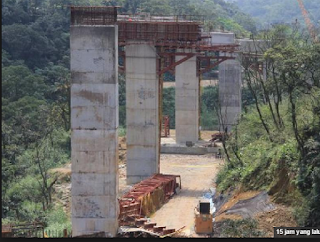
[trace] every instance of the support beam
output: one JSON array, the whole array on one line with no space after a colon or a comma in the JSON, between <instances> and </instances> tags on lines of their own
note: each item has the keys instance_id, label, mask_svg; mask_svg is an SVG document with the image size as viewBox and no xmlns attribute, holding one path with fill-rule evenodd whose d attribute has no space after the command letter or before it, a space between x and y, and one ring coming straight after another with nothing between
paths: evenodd
<instances>
[{"instance_id":1,"label":"support beam","mask_svg":"<svg viewBox=\"0 0 320 242\"><path fill-rule=\"evenodd\" d=\"M103 231L113 238L117 234L119 209L117 200L118 194L118 42L118 27L113 25L105 26L89 26L80 25L71 27L70 38L71 60L71 148L72 170L72 237Z\"/></svg>"},{"instance_id":2,"label":"support beam","mask_svg":"<svg viewBox=\"0 0 320 242\"><path fill-rule=\"evenodd\" d=\"M197 76L197 67L196 56L193 56L176 66L176 72L175 77L176 81L175 92L175 101L176 141L178 143L184 143L187 141L197 142L199 138L199 79ZM186 58L180 56L176 56L176 63L177 63Z\"/></svg>"},{"instance_id":3,"label":"support beam","mask_svg":"<svg viewBox=\"0 0 320 242\"><path fill-rule=\"evenodd\" d=\"M169 66L159 71L158 74L159 75L163 74L168 71L174 68L184 62L195 56L195 54L193 53L190 53L186 54L182 54L186 57L182 58L178 58L178 61L176 57L176 62L173 63Z\"/></svg>"},{"instance_id":4,"label":"support beam","mask_svg":"<svg viewBox=\"0 0 320 242\"><path fill-rule=\"evenodd\" d=\"M236 59L233 57L227 57L221 56L223 57L213 57L212 59L216 59L217 61L213 63L212 64L210 60L211 58L210 57L205 59L208 59L209 63L205 68L198 70L199 73L197 74L199 75L211 70L212 69L214 68L223 62L230 59Z\"/></svg>"},{"instance_id":5,"label":"support beam","mask_svg":"<svg viewBox=\"0 0 320 242\"><path fill-rule=\"evenodd\" d=\"M127 135L127 184L137 183L155 173L159 173L159 130L160 126L159 121L159 99L158 95L159 89L159 79L157 73L157 57L155 47L147 44L136 45L130 44L125 47L126 57L126 113Z\"/></svg>"}]
</instances>

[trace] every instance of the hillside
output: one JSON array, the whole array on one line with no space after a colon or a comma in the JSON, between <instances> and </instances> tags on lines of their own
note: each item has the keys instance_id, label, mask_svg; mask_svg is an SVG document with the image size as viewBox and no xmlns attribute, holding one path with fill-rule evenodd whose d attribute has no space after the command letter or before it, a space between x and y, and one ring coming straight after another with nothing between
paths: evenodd
<instances>
[{"instance_id":1,"label":"hillside","mask_svg":"<svg viewBox=\"0 0 320 242\"><path fill-rule=\"evenodd\" d=\"M244 12L248 14L253 17L256 22L258 23L260 28L265 28L270 26L270 24L279 23L294 23L297 19L300 23L304 24L304 20L300 9L297 0L240 0L226 0L227 2L234 3ZM309 13L311 21L319 28L320 24L320 5L318 0L303 0L306 9Z\"/></svg>"},{"instance_id":2,"label":"hillside","mask_svg":"<svg viewBox=\"0 0 320 242\"><path fill-rule=\"evenodd\" d=\"M2 223L21 223L37 221L44 222L47 228L54 229L70 228L71 222L63 208L70 209L66 192L70 187L71 138L70 119L70 10L67 5L76 5L121 6L119 13L136 14L142 12L148 12L154 15L203 15L205 19L204 26L205 31L233 31L238 37L261 36L270 36L270 49L266 49L260 60L268 63L268 78L264 81L252 68L261 65L253 57L250 64L246 60L241 62L243 68L242 111L241 118L230 134L222 137L225 158L224 165L220 171L212 170L217 176L217 192L225 195L234 190L247 192L265 191L274 198L276 203L281 203L292 208L297 223L301 226L320 226L320 220L320 69L320 44L307 41L288 25L269 26L273 23L280 23L304 22L296 0L201 0L21 0L2 0L2 149ZM200 121L202 129L212 131L217 129L219 111L218 86L201 87L201 112ZM119 74L119 135L124 141L126 132L126 82L124 74ZM163 90L163 115L170 115L170 127L175 128L175 89L171 87ZM319 0L304 0L313 22L320 26L320 7ZM126 154L123 149L119 155L121 160L125 160ZM258 30L267 27L267 32Z\"/></svg>"},{"instance_id":3,"label":"hillside","mask_svg":"<svg viewBox=\"0 0 320 242\"><path fill-rule=\"evenodd\" d=\"M70 53L69 48L70 12L68 5L96 6L115 5L121 6L119 11L123 13L135 14L142 11L162 15L185 14L192 15L203 14L207 20L206 28L211 30L223 28L247 37L253 24L249 16L241 12L238 7L220 0L199 1L193 0L183 0L179 1L169 0L115 0L111 1L99 0L45 0L41 1L19 0L2 0L2 7L2 217L4 222L21 222L39 220L47 221L50 227L50 217L58 216L53 204L55 194L52 188L57 182L57 177L48 171L63 166L70 161L70 112L69 108L70 100ZM125 82L124 75L119 75L119 115L120 133L125 133ZM64 217L57 223L52 222L53 227L68 221ZM172 106L167 105L166 113L174 113ZM172 91L167 92L172 97ZM208 127L213 127L209 121Z\"/></svg>"}]
</instances>

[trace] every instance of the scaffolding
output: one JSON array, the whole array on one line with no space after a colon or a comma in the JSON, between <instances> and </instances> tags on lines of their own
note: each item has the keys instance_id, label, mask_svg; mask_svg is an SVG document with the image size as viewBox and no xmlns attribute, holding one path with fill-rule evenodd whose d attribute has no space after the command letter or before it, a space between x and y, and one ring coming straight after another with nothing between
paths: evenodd
<instances>
[{"instance_id":1,"label":"scaffolding","mask_svg":"<svg viewBox=\"0 0 320 242\"><path fill-rule=\"evenodd\" d=\"M117 9L120 7L90 7L76 6L72 6L70 7L71 11L71 25L106 25L115 24L117 21Z\"/></svg>"}]
</instances>

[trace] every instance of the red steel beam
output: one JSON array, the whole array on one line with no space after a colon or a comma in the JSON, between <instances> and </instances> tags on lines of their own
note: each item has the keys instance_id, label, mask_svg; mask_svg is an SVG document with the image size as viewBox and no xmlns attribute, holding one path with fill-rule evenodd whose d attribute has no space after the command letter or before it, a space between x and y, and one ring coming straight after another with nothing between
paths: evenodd
<instances>
[{"instance_id":1,"label":"red steel beam","mask_svg":"<svg viewBox=\"0 0 320 242\"><path fill-rule=\"evenodd\" d=\"M210 64L206 67L203 69L198 71L199 74L202 74L208 71L217 66L223 62L229 59L236 59L233 57L221 57L218 59L222 59L212 64ZM213 58L216 59L218 58Z\"/></svg>"},{"instance_id":2,"label":"red steel beam","mask_svg":"<svg viewBox=\"0 0 320 242\"><path fill-rule=\"evenodd\" d=\"M169 66L163 69L158 72L158 75L161 75L166 72L180 64L184 62L185 61L186 61L196 55L194 54L196 53L184 53L186 54L183 54L187 56L178 61L173 63Z\"/></svg>"}]
</instances>

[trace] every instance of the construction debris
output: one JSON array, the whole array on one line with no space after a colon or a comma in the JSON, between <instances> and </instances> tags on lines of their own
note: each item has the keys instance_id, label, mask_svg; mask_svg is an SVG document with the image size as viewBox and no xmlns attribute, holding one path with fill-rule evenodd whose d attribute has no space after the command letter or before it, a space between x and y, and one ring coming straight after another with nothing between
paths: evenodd
<instances>
[{"instance_id":1,"label":"construction debris","mask_svg":"<svg viewBox=\"0 0 320 242\"><path fill-rule=\"evenodd\" d=\"M168 229L164 226L158 226L145 217L150 215L158 209L175 194L177 189L181 189L181 177L178 175L172 175L156 174L148 178L133 186L134 187L119 200L120 211L119 220L119 224L122 226L118 233L125 237L147 236L156 237L162 236L176 232L176 229ZM176 178L179 178L178 183Z\"/></svg>"},{"instance_id":2,"label":"construction debris","mask_svg":"<svg viewBox=\"0 0 320 242\"><path fill-rule=\"evenodd\" d=\"M153 232L152 231L141 228L130 227L126 226L121 226L118 231L118 233L117 237L159 237L161 236L157 233Z\"/></svg>"},{"instance_id":3,"label":"construction debris","mask_svg":"<svg viewBox=\"0 0 320 242\"><path fill-rule=\"evenodd\" d=\"M148 216L154 212L158 209L171 197L176 193L176 189L179 188L181 189L181 177L178 175L173 175L155 174L149 178L144 180L137 184L133 186L134 187L119 200L120 208L120 212L119 219L120 225L128 225L132 224L133 219L139 217L144 216ZM179 178L179 182L176 181L176 178Z\"/></svg>"}]
</instances>

